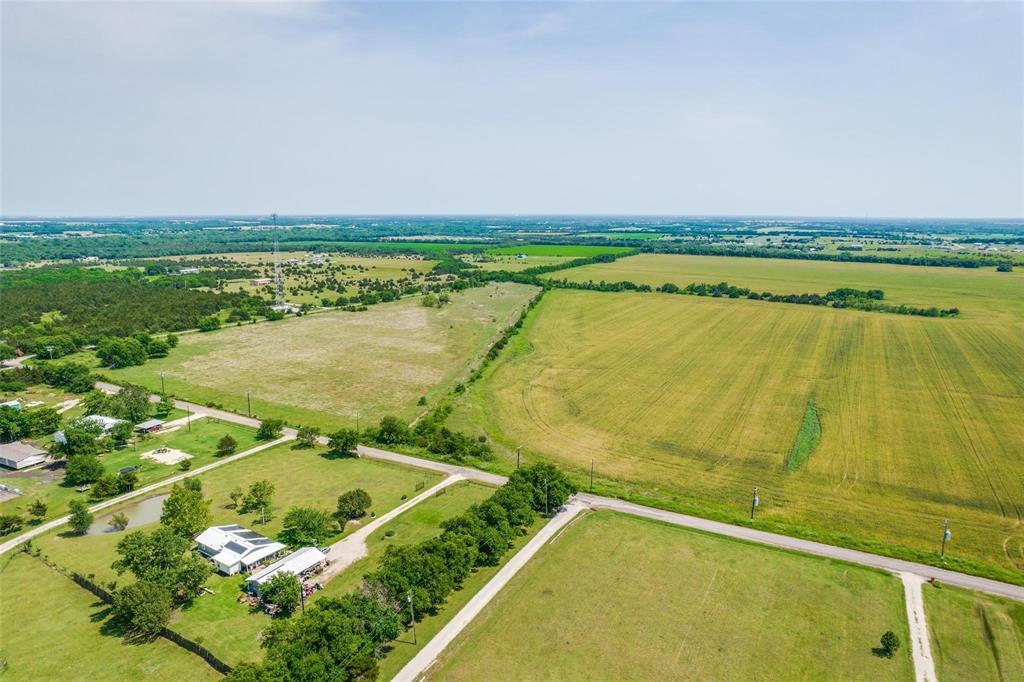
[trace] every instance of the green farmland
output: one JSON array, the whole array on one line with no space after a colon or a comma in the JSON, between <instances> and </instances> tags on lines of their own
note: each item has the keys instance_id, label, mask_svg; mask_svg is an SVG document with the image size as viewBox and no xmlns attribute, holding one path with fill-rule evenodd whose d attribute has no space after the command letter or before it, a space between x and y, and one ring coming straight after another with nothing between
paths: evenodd
<instances>
[{"instance_id":1,"label":"green farmland","mask_svg":"<svg viewBox=\"0 0 1024 682\"><path fill-rule=\"evenodd\" d=\"M997 680L1004 682L1024 679L1024 604L996 597L945 586L940 589L924 585L924 595L933 655L936 665L936 674L940 680Z\"/></svg>"},{"instance_id":2,"label":"green farmland","mask_svg":"<svg viewBox=\"0 0 1024 682\"><path fill-rule=\"evenodd\" d=\"M891 660L873 654L882 633L891 629L907 643L907 628L901 583L891 575L846 564L747 544L609 512L595 512L576 521L537 554L448 648L431 677L438 680L525 679L661 680L776 679L913 680L911 658L906 646Z\"/></svg>"},{"instance_id":3,"label":"green farmland","mask_svg":"<svg viewBox=\"0 0 1024 682\"><path fill-rule=\"evenodd\" d=\"M422 307L418 298L373 306L365 312L353 313L334 311L271 323L226 328L211 333L182 335L180 345L166 358L151 360L144 365L110 372L113 381L137 383L159 391L163 372L167 392L201 403L213 402L244 415L248 410L246 391L252 391L252 414L261 417L281 417L295 424L311 424L328 429L353 425L358 412L364 426L389 413L411 420L425 409L416 404L421 395L431 400L445 392L468 372L467 368L497 335L497 329L514 319L536 289L525 285L501 284L467 290L452 296L452 303L440 309Z\"/></svg>"},{"instance_id":4,"label":"green farmland","mask_svg":"<svg viewBox=\"0 0 1024 682\"><path fill-rule=\"evenodd\" d=\"M491 435L510 459L519 444L527 457L548 459L576 470L582 482L593 463L603 491L734 521L743 521L753 486L761 487L761 522L781 531L923 560L934 560L944 517L956 527L950 565L1020 582L1024 565L1024 488L1020 445L1024 440L1024 337L1021 324L930 319L772 303L675 295L554 290L548 293L495 365L463 396L450 422L454 427ZM811 400L821 424L802 427ZM786 466L791 452L798 452L797 467Z\"/></svg>"},{"instance_id":5,"label":"green farmland","mask_svg":"<svg viewBox=\"0 0 1024 682\"><path fill-rule=\"evenodd\" d=\"M655 287L671 282L681 287L693 282L716 283L722 281L754 290L785 294L818 293L841 287L884 290L888 302L926 307L959 307L962 319L1008 323L1024 323L1024 271L1000 273L989 267L979 269L781 259L644 254L552 273L546 276L575 282L598 281L616 282L626 280Z\"/></svg>"}]
</instances>

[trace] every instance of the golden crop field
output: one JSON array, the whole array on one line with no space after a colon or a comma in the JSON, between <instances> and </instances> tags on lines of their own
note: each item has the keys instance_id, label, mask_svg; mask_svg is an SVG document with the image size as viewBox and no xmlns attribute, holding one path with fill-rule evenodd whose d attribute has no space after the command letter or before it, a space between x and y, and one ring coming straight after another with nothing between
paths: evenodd
<instances>
[{"instance_id":1,"label":"golden crop field","mask_svg":"<svg viewBox=\"0 0 1024 682\"><path fill-rule=\"evenodd\" d=\"M935 555L944 517L955 527L950 557L984 563L1003 577L1019 580L1024 564L1024 338L1020 323L925 318L785 304L676 295L555 290L548 292L497 364L464 396L451 420L458 427L482 430L510 449L522 444L525 455L556 461L575 468L583 481L593 461L597 477L622 492L736 519L745 518L754 485L761 488L760 520L779 529L881 551L896 546L919 558ZM820 440L804 462L786 466L811 403L820 424Z\"/></svg>"},{"instance_id":2,"label":"golden crop field","mask_svg":"<svg viewBox=\"0 0 1024 682\"><path fill-rule=\"evenodd\" d=\"M258 417L275 416L297 423L331 428L354 424L357 412L364 426L390 413L411 419L427 408L415 405L420 396L432 398L449 390L505 325L514 320L536 289L527 285L497 284L453 294L451 303L440 309L422 307L419 297L373 306L359 313L331 311L269 323L228 327L210 333L181 335L180 345L165 358L149 360L145 365L109 371L114 380L141 384L160 391L162 379L167 392L203 403L215 402L244 415L248 409L246 391L251 391L253 413Z\"/></svg>"},{"instance_id":3,"label":"golden crop field","mask_svg":"<svg viewBox=\"0 0 1024 682\"><path fill-rule=\"evenodd\" d=\"M625 280L654 287L669 282L682 287L692 282L716 283L722 281L756 290L787 294L818 293L841 287L883 289L888 302L926 307L959 307L961 318L982 321L1024 322L1024 268L1016 268L1012 273L998 273L991 267L973 269L965 268L909 266L904 265L781 259L653 254L643 254L614 261L555 272L546 276L578 282L599 281L615 282Z\"/></svg>"}]
</instances>

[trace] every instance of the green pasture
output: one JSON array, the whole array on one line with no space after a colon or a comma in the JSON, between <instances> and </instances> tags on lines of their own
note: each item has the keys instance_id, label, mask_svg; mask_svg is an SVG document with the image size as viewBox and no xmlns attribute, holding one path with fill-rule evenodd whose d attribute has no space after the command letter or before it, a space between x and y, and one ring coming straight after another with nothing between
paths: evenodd
<instances>
[{"instance_id":1,"label":"green pasture","mask_svg":"<svg viewBox=\"0 0 1024 682\"><path fill-rule=\"evenodd\" d=\"M214 680L223 678L200 658L162 638L146 644L128 644L123 640L119 627L110 620L110 607L63 575L46 566L37 559L22 553L11 553L0 558L0 657L7 663L1 677L7 682L36 682L42 680L108 680L112 682L134 682L141 679L174 682L185 680Z\"/></svg>"},{"instance_id":2,"label":"green pasture","mask_svg":"<svg viewBox=\"0 0 1024 682\"><path fill-rule=\"evenodd\" d=\"M926 584L923 588L933 656L939 680L997 680L1007 682L1024 679L1024 604L1009 600L948 586L934 587Z\"/></svg>"},{"instance_id":3,"label":"green pasture","mask_svg":"<svg viewBox=\"0 0 1024 682\"><path fill-rule=\"evenodd\" d=\"M762 547L611 512L597 512L577 520L537 553L445 652L429 677L440 680L519 679L548 680L786 679L913 680L912 660L906 645L890 660L873 653L884 631L893 630L905 644L908 636L901 582L894 576L849 564Z\"/></svg>"}]
</instances>

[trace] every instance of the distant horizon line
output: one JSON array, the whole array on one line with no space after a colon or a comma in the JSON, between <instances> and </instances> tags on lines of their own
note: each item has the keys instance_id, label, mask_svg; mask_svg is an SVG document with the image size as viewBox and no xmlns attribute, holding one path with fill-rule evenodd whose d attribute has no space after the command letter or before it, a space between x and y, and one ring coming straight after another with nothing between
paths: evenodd
<instances>
[{"instance_id":1,"label":"distant horizon line","mask_svg":"<svg viewBox=\"0 0 1024 682\"><path fill-rule=\"evenodd\" d=\"M1024 216L873 216L778 214L673 213L455 213L276 213L279 218L508 218L604 218L663 219L667 218L712 219L804 220L885 221L1017 221L1024 224ZM0 222L15 221L44 221L141 219L148 220L171 219L182 220L235 218L256 219L269 218L274 212L259 213L241 213L175 214L165 213L141 214L58 214L50 215L36 214L0 215Z\"/></svg>"}]
</instances>

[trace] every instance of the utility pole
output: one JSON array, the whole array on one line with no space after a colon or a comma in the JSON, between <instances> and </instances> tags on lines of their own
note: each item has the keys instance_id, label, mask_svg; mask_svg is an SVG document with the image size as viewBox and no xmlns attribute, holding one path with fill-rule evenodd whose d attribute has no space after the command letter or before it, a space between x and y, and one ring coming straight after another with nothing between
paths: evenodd
<instances>
[{"instance_id":1,"label":"utility pole","mask_svg":"<svg viewBox=\"0 0 1024 682\"><path fill-rule=\"evenodd\" d=\"M417 645L417 640L414 607L413 602L413 596L411 588L408 593L407 598L410 610L412 630L413 632L413 644Z\"/></svg>"},{"instance_id":2,"label":"utility pole","mask_svg":"<svg viewBox=\"0 0 1024 682\"><path fill-rule=\"evenodd\" d=\"M750 515L750 520L754 521L755 510L759 505L758 488L754 486Z\"/></svg>"},{"instance_id":3,"label":"utility pole","mask_svg":"<svg viewBox=\"0 0 1024 682\"><path fill-rule=\"evenodd\" d=\"M52 360L53 358L53 354L54 346L48 344L45 348L46 350L49 354L49 358Z\"/></svg>"},{"instance_id":4,"label":"utility pole","mask_svg":"<svg viewBox=\"0 0 1024 682\"><path fill-rule=\"evenodd\" d=\"M187 425L189 434L191 431L191 413L190 404L186 402L187 420Z\"/></svg>"},{"instance_id":5,"label":"utility pole","mask_svg":"<svg viewBox=\"0 0 1024 682\"><path fill-rule=\"evenodd\" d=\"M545 483L545 514L547 517L550 513L549 508L549 482L546 478Z\"/></svg>"},{"instance_id":6,"label":"utility pole","mask_svg":"<svg viewBox=\"0 0 1024 682\"><path fill-rule=\"evenodd\" d=\"M358 411L355 413L356 423L356 433L359 434L360 432L360 414Z\"/></svg>"},{"instance_id":7,"label":"utility pole","mask_svg":"<svg viewBox=\"0 0 1024 682\"><path fill-rule=\"evenodd\" d=\"M300 600L302 613L304 613L305 599L305 586L303 585L301 580L299 580L300 584Z\"/></svg>"},{"instance_id":8,"label":"utility pole","mask_svg":"<svg viewBox=\"0 0 1024 682\"><path fill-rule=\"evenodd\" d=\"M252 414L251 409L251 393L250 391L246 391L247 401L247 416L251 418Z\"/></svg>"},{"instance_id":9,"label":"utility pole","mask_svg":"<svg viewBox=\"0 0 1024 682\"><path fill-rule=\"evenodd\" d=\"M949 522L947 518L944 522L944 526L941 549L940 552L940 558L944 563L945 550L946 544L951 538L951 532L949 528Z\"/></svg>"},{"instance_id":10,"label":"utility pole","mask_svg":"<svg viewBox=\"0 0 1024 682\"><path fill-rule=\"evenodd\" d=\"M166 394L165 386L164 373L165 372L161 372L160 374L161 382L161 394Z\"/></svg>"},{"instance_id":11,"label":"utility pole","mask_svg":"<svg viewBox=\"0 0 1024 682\"><path fill-rule=\"evenodd\" d=\"M592 494L593 490L594 467L594 461L592 458L591 462L590 475L590 491Z\"/></svg>"},{"instance_id":12,"label":"utility pole","mask_svg":"<svg viewBox=\"0 0 1024 682\"><path fill-rule=\"evenodd\" d=\"M522 445L516 447L516 469L518 470L520 467L520 456Z\"/></svg>"}]
</instances>

